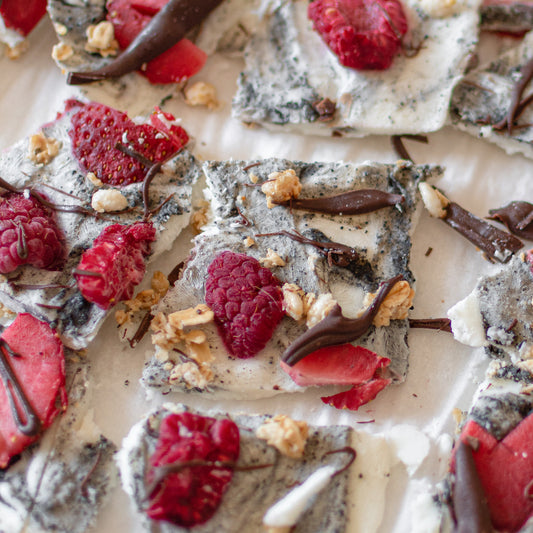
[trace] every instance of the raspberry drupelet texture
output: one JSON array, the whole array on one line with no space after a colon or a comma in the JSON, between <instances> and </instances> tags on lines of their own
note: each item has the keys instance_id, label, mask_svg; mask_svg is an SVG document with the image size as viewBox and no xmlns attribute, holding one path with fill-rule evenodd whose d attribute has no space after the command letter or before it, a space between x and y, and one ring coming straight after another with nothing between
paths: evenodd
<instances>
[{"instance_id":1,"label":"raspberry drupelet texture","mask_svg":"<svg viewBox=\"0 0 533 533\"><path fill-rule=\"evenodd\" d=\"M257 260L246 255L225 251L218 255L209 266L206 287L206 302L213 310L217 327L225 346L231 354L241 358L250 358L263 349L272 336L276 327L284 315L282 304L283 300L280 281L266 268L262 267Z\"/></svg>"},{"instance_id":2,"label":"raspberry drupelet texture","mask_svg":"<svg viewBox=\"0 0 533 533\"><path fill-rule=\"evenodd\" d=\"M239 457L240 447L240 437L237 425L229 419L215 419L185 412L170 414L162 420L155 452L150 459L150 469L147 476L147 481L154 489L149 491L150 506L147 511L149 517L156 520L165 520L184 527L188 527L203 523L210 519L217 509L227 485L232 479L233 471L231 467L216 467L212 465L192 465L191 462L224 462L235 463ZM164 467L169 467L166 473ZM162 470L166 475L161 476Z\"/></svg>"},{"instance_id":3,"label":"raspberry drupelet texture","mask_svg":"<svg viewBox=\"0 0 533 533\"><path fill-rule=\"evenodd\" d=\"M402 39L408 28L406 17L400 2L396 0L314 0L308 6L308 17L313 23L314 28L321 36L330 49L337 55L341 64L354 69L366 69L383 70L390 67L393 59L400 49Z\"/></svg>"},{"instance_id":4,"label":"raspberry drupelet texture","mask_svg":"<svg viewBox=\"0 0 533 533\"><path fill-rule=\"evenodd\" d=\"M56 224L53 211L31 196L27 197L21 193L8 193L0 196L0 273L5 274L12 272L18 267L26 264L42 269L53 269L60 266L65 256L64 242L62 234Z\"/></svg>"},{"instance_id":5,"label":"raspberry drupelet texture","mask_svg":"<svg viewBox=\"0 0 533 533\"><path fill-rule=\"evenodd\" d=\"M130 299L133 295L134 287L140 283L145 273L145 258L150 254L150 243L155 240L155 227L150 223L139 222L128 226L117 224L106 227L103 231L95 240L92 247L83 253L75 275L79 289L84 298L103 309L108 309L120 301Z\"/></svg>"}]
</instances>

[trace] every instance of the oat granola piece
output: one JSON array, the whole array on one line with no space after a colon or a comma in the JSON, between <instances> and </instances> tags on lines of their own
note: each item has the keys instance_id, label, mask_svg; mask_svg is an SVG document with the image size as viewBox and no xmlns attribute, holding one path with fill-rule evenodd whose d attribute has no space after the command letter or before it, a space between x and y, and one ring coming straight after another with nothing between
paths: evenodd
<instances>
[{"instance_id":1,"label":"oat granola piece","mask_svg":"<svg viewBox=\"0 0 533 533\"><path fill-rule=\"evenodd\" d=\"M296 421L285 415L276 415L275 417L267 419L256 431L256 437L266 440L269 445L273 446L286 456L298 459L303 457L306 442L308 435L308 424L304 421Z\"/></svg>"}]
</instances>

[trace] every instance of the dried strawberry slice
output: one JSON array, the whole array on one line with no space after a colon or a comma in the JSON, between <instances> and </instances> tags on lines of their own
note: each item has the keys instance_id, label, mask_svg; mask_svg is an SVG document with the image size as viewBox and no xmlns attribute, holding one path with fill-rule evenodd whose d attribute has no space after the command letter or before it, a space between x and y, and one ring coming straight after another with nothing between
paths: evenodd
<instances>
[{"instance_id":1,"label":"dried strawberry slice","mask_svg":"<svg viewBox=\"0 0 533 533\"><path fill-rule=\"evenodd\" d=\"M150 243L155 240L155 229L152 224L139 222L128 226L116 224L106 227L101 234L95 240L92 247L83 254L75 274L79 289L84 298L103 309L107 309L120 301L130 299L133 295L134 287L140 283L145 273L145 258L150 254Z\"/></svg>"},{"instance_id":2,"label":"dried strawberry slice","mask_svg":"<svg viewBox=\"0 0 533 533\"><path fill-rule=\"evenodd\" d=\"M41 431L49 427L57 415L67 407L67 400L65 388L65 363L62 344L57 335L46 323L40 321L28 314L20 314L0 337L4 344L0 347L5 360L20 387L15 389L10 379L6 377L5 369L1 372L0 389L0 468L5 468L14 456L21 453L27 446L39 438L40 431L22 431L20 426L16 421L16 415L13 411L9 397L13 398L20 421L24 424L28 421L28 411L23 408L21 398L25 398L29 404L31 412L36 414Z\"/></svg>"},{"instance_id":3,"label":"dried strawberry slice","mask_svg":"<svg viewBox=\"0 0 533 533\"><path fill-rule=\"evenodd\" d=\"M2 0L0 3L0 14L6 27L15 30L23 36L27 36L44 16L46 12L47 0Z\"/></svg>"},{"instance_id":4,"label":"dried strawberry slice","mask_svg":"<svg viewBox=\"0 0 533 533\"><path fill-rule=\"evenodd\" d=\"M266 268L262 267L257 260L244 254L226 251L219 254L208 267L208 275L206 285L206 302L213 310L217 327L224 344L230 353L240 358L250 358L263 349L272 336L275 329L284 315L282 303L283 299L279 280Z\"/></svg>"},{"instance_id":5,"label":"dried strawberry slice","mask_svg":"<svg viewBox=\"0 0 533 533\"><path fill-rule=\"evenodd\" d=\"M402 37L406 34L408 27L406 17L400 2L396 0L314 0L308 6L308 18L313 21L314 29L319 33L328 46L338 57L342 65L356 69L370 69L383 70L389 68L394 57L400 49Z\"/></svg>"},{"instance_id":6,"label":"dried strawberry slice","mask_svg":"<svg viewBox=\"0 0 533 533\"><path fill-rule=\"evenodd\" d=\"M363 347L350 344L345 344L316 350L291 367L282 361L281 366L299 386L326 385L354 385L350 390L331 396L321 398L323 402L340 409L345 408L352 410L356 410L361 406L375 398L378 393L389 384L391 380L380 376L381 370L390 364L390 360L375 353Z\"/></svg>"},{"instance_id":7,"label":"dried strawberry slice","mask_svg":"<svg viewBox=\"0 0 533 533\"><path fill-rule=\"evenodd\" d=\"M162 421L155 452L150 459L150 469L147 475L147 483L156 485L150 496L150 505L147 511L149 517L156 520L165 520L183 527L189 527L203 523L210 519L217 509L227 485L232 479L233 472L231 468L208 465L196 466L189 465L191 461L220 462L236 462L239 456L240 444L239 430L236 424L228 419L216 419L184 412L167 415ZM162 470L166 475L161 476Z\"/></svg>"}]
</instances>

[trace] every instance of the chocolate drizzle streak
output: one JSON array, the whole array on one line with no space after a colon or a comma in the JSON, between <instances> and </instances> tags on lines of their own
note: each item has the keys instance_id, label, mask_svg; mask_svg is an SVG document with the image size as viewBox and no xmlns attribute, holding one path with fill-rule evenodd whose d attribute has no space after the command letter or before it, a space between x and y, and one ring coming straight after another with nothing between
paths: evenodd
<instances>
[{"instance_id":1,"label":"chocolate drizzle streak","mask_svg":"<svg viewBox=\"0 0 533 533\"><path fill-rule=\"evenodd\" d=\"M382 208L392 206L403 203L405 199L402 195L394 194L374 189L362 189L333 196L320 198L300 199L295 199L277 204L290 207L292 209L299 209L329 214L340 215L354 215L372 212Z\"/></svg>"},{"instance_id":2,"label":"chocolate drizzle streak","mask_svg":"<svg viewBox=\"0 0 533 533\"><path fill-rule=\"evenodd\" d=\"M119 77L139 69L146 63L157 57L185 37L188 31L199 25L222 0L170 0L151 20L129 45L124 52L108 65L100 69L90 72L71 72L68 76L67 83L74 85L100 80Z\"/></svg>"},{"instance_id":3,"label":"chocolate drizzle streak","mask_svg":"<svg viewBox=\"0 0 533 533\"><path fill-rule=\"evenodd\" d=\"M452 333L451 324L451 320L447 318L423 319L416 319L408 318L410 328L420 328L429 329L448 332L448 333Z\"/></svg>"},{"instance_id":4,"label":"chocolate drizzle streak","mask_svg":"<svg viewBox=\"0 0 533 533\"><path fill-rule=\"evenodd\" d=\"M340 307L337 303L325 318L294 341L282 355L282 361L291 367L311 353L319 349L331 346L338 345L354 341L366 333L372 324L373 320L386 297L395 284L404 278L399 275L382 283L376 296L372 303L359 318L352 319L344 317Z\"/></svg>"},{"instance_id":5,"label":"chocolate drizzle streak","mask_svg":"<svg viewBox=\"0 0 533 533\"><path fill-rule=\"evenodd\" d=\"M490 517L486 497L476 467L473 456L472 448L460 440L457 446L455 456L455 481L453 489L452 499L455 524L454 533L465 533L469 532L484 533L492 533L493 529Z\"/></svg>"},{"instance_id":6,"label":"chocolate drizzle streak","mask_svg":"<svg viewBox=\"0 0 533 533\"><path fill-rule=\"evenodd\" d=\"M391 136L391 142L395 151L397 155L400 159L407 160L413 162L413 160L403 144L402 138L412 140L426 144L428 144L428 138L426 135L414 134L405 134L401 135L395 135Z\"/></svg>"},{"instance_id":7,"label":"chocolate drizzle streak","mask_svg":"<svg viewBox=\"0 0 533 533\"><path fill-rule=\"evenodd\" d=\"M355 460L357 456L356 450L352 446L347 446L342 448L326 452L325 455L326 456L339 453L346 453L350 456L346 465L336 471L332 476L332 478L343 473L352 465Z\"/></svg>"},{"instance_id":8,"label":"chocolate drizzle streak","mask_svg":"<svg viewBox=\"0 0 533 533\"><path fill-rule=\"evenodd\" d=\"M489 210L489 219L496 220L502 223L514 234L518 236L529 240L533 240L533 204L523 201L514 201L501 208Z\"/></svg>"},{"instance_id":9,"label":"chocolate drizzle streak","mask_svg":"<svg viewBox=\"0 0 533 533\"><path fill-rule=\"evenodd\" d=\"M504 263L510 260L511 256L524 246L521 240L514 236L495 227L464 209L454 202L450 202L446 209L446 214L444 221L449 225L482 250L491 259Z\"/></svg>"},{"instance_id":10,"label":"chocolate drizzle streak","mask_svg":"<svg viewBox=\"0 0 533 533\"><path fill-rule=\"evenodd\" d=\"M22 385L13 371L5 352L12 357L19 357L10 347L5 340L0 338L0 378L4 385L13 417L17 427L22 434L32 437L38 434L41 429L41 422L24 391Z\"/></svg>"}]
</instances>

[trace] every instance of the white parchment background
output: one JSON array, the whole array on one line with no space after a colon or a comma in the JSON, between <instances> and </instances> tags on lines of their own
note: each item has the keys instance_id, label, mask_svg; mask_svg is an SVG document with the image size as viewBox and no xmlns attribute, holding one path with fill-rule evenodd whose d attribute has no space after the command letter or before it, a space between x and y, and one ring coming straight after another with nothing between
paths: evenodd
<instances>
[{"instance_id":1,"label":"white parchment background","mask_svg":"<svg viewBox=\"0 0 533 533\"><path fill-rule=\"evenodd\" d=\"M341 412L322 405L319 390L292 397L285 395L268 400L244 403L219 402L220 409L267 413L281 412L319 424L339 423L353 425L358 430L385 434L394 424L410 423L425 433L432 441L431 453L411 479L401 464L393 468L387 493L386 513L379 532L407 532L411 530L410 502L424 482L434 482L441 476L444 466L439 463L434 440L442 433L454 434L454 423L450 412L455 406L466 410L487 362L483 352L461 346L445 333L415 330L408 335L411 348L410 371L406 382L400 386L391 386L358 412ZM239 62L213 57L198 78L215 83L224 106L218 113L186 107L178 93L164 108L183 118L183 125L196 140L195 154L207 159L282 157L291 159L360 162L367 160L394 162L396 158L388 137L351 140L272 134L260 129L250 130L230 118L229 110ZM533 200L532 162L520 156L509 157L497 148L449 128L429 136L429 146L408 142L408 149L416 163L439 163L447 168L445 176L438 184L450 197L479 216L512 200ZM62 108L64 99L76 91L65 84L65 78L49 57L55 37L47 20L30 36L31 50L17 62L0 57L0 148L4 149L21 137L36 131L41 124L53 119ZM416 318L441 317L451 305L468 294L479 276L495 268L484 260L474 247L444 224L424 213L414 238L412 265L417 277L417 292L411 316ZM110 317L89 352L93 365L94 418L104 434L119 444L128 430L150 406L171 398L158 396L148 401L137 383L149 345L146 341L134 351L118 341L114 319ZM110 503L99 516L96 530L103 533L136 532L140 527L131 514L126 496L117 488ZM127 94L119 105L135 113L146 109L139 94ZM184 246L170 253L155 266L166 272L187 252ZM195 396L172 398L186 400L200 407L214 407L213 403ZM358 424L369 419L374 423ZM434 250L426 257L429 246Z\"/></svg>"}]
</instances>

